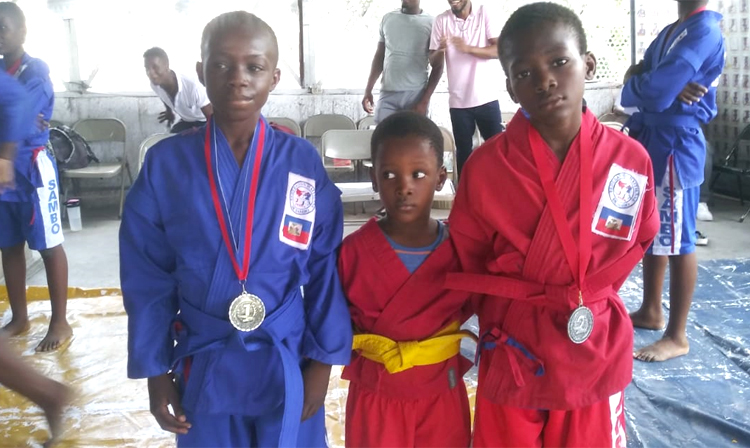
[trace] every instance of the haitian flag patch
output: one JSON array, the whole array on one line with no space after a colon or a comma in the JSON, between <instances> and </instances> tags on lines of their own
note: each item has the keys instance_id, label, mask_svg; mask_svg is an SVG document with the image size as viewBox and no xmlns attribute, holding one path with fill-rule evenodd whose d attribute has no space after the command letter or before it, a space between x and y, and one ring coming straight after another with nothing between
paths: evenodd
<instances>
[{"instance_id":1,"label":"haitian flag patch","mask_svg":"<svg viewBox=\"0 0 750 448\"><path fill-rule=\"evenodd\" d=\"M632 229L633 220L633 216L620 213L603 206L595 227L600 233L627 239Z\"/></svg>"},{"instance_id":2,"label":"haitian flag patch","mask_svg":"<svg viewBox=\"0 0 750 448\"><path fill-rule=\"evenodd\" d=\"M648 178L644 175L624 168L616 164L612 164L592 222L592 233L611 238L630 241L634 230L635 224L646 189Z\"/></svg>"},{"instance_id":3,"label":"haitian flag patch","mask_svg":"<svg viewBox=\"0 0 750 448\"><path fill-rule=\"evenodd\" d=\"M284 237L291 241L304 245L308 245L310 238L310 231L312 226L312 222L286 215L284 219L284 223L282 231Z\"/></svg>"}]
</instances>

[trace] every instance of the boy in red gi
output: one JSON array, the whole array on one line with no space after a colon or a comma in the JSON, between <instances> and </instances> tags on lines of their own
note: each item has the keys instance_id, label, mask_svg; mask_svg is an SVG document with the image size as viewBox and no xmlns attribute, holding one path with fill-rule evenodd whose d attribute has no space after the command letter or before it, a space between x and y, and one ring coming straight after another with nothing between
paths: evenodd
<instances>
[{"instance_id":1,"label":"boy in red gi","mask_svg":"<svg viewBox=\"0 0 750 448\"><path fill-rule=\"evenodd\" d=\"M371 172L373 187L380 195L387 214L380 220L374 218L344 240L339 256L339 270L355 329L353 348L357 352L342 376L350 382L346 413L346 447L468 447L470 442L470 415L467 394L462 377L472 364L459 354L461 338L475 335L458 329L465 318L462 308L468 303L469 293L444 289L445 272L458 270L458 260L448 238L448 227L430 216L434 193L442 188L447 176L443 161L443 139L440 129L425 116L412 112L400 112L388 117L379 124L372 136L371 149L374 166Z\"/></svg>"},{"instance_id":2,"label":"boy in red gi","mask_svg":"<svg viewBox=\"0 0 750 448\"><path fill-rule=\"evenodd\" d=\"M579 18L570 10L554 3L536 3L519 8L509 19L499 38L498 51L512 99L522 106L505 131L477 149L467 162L450 219L452 240L457 248L463 272L448 274L447 286L484 295L476 304L480 325L480 365L473 446L625 447L623 392L632 375L632 324L617 292L654 237L658 227L651 164L645 149L624 135L601 125L583 103L585 80L593 78L597 60L587 51L585 34Z\"/></svg>"}]
</instances>

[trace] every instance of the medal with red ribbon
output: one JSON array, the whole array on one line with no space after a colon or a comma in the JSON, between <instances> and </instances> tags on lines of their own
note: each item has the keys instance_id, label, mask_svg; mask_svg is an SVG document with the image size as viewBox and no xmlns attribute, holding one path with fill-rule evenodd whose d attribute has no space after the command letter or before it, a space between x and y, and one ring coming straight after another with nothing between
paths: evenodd
<instances>
[{"instance_id":1,"label":"medal with red ribbon","mask_svg":"<svg viewBox=\"0 0 750 448\"><path fill-rule=\"evenodd\" d=\"M6 72L12 76L16 75L20 67L22 62L22 58L19 58L16 62L9 67L6 68Z\"/></svg>"},{"instance_id":2,"label":"medal with red ribbon","mask_svg":"<svg viewBox=\"0 0 750 448\"><path fill-rule=\"evenodd\" d=\"M529 126L528 136L531 148L555 227L563 247L566 259L578 288L578 305L569 318L567 329L570 340L577 344L585 342L593 332L594 316L590 309L585 306L582 292L587 268L591 257L591 243L592 235L588 219L591 215L593 148L590 124L584 115L577 140L580 146L579 225L579 238L577 247L559 195L556 187L551 164L546 153L548 146L534 126Z\"/></svg>"},{"instance_id":3,"label":"medal with red ribbon","mask_svg":"<svg viewBox=\"0 0 750 448\"><path fill-rule=\"evenodd\" d=\"M212 119L207 122L204 148L209 182L215 211L224 243L243 291L232 302L229 309L229 319L233 326L240 331L247 332L257 329L264 321L266 312L264 303L259 297L246 291L245 285L249 271L252 242L252 235L254 212L262 158L265 140L265 123L260 119L253 140L255 144L250 146L252 151L254 145L254 160L250 189L247 204L247 217L245 221L243 245L241 253L234 233L229 209L223 189L220 176L216 135ZM242 259L242 265L237 261L240 254ZM212 146L213 148L213 164L212 161Z\"/></svg>"}]
</instances>

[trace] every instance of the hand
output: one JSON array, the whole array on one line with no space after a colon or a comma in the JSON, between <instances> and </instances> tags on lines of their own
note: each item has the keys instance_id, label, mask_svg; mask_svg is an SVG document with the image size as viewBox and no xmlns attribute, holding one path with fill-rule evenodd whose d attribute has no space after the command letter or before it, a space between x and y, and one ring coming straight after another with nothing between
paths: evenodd
<instances>
[{"instance_id":1,"label":"hand","mask_svg":"<svg viewBox=\"0 0 750 448\"><path fill-rule=\"evenodd\" d=\"M426 102L420 100L420 101L415 104L412 108L411 110L416 113L427 116L427 111L429 107L429 102L430 101Z\"/></svg>"},{"instance_id":2,"label":"hand","mask_svg":"<svg viewBox=\"0 0 750 448\"><path fill-rule=\"evenodd\" d=\"M192 425L187 421L181 406L179 394L172 374L163 374L163 375L148 378L148 388L150 403L150 411L162 429L177 434L186 434ZM170 404L174 412L174 416L169 409Z\"/></svg>"},{"instance_id":3,"label":"hand","mask_svg":"<svg viewBox=\"0 0 750 448\"><path fill-rule=\"evenodd\" d=\"M362 105L365 112L369 114L372 114L374 109L374 101L373 97L372 92L368 91L366 91L364 97L362 101Z\"/></svg>"},{"instance_id":4,"label":"hand","mask_svg":"<svg viewBox=\"0 0 750 448\"><path fill-rule=\"evenodd\" d=\"M10 189L14 188L14 166L13 161L1 158L0 159L0 193Z\"/></svg>"},{"instance_id":5,"label":"hand","mask_svg":"<svg viewBox=\"0 0 750 448\"><path fill-rule=\"evenodd\" d=\"M158 119L158 123L162 123L166 121L168 126L171 127L173 124L175 120L175 116L172 110L168 108L168 109L159 114Z\"/></svg>"},{"instance_id":6,"label":"hand","mask_svg":"<svg viewBox=\"0 0 750 448\"><path fill-rule=\"evenodd\" d=\"M302 417L302 421L306 420L313 416L320 408L324 403L328 388L331 369L331 365L321 363L312 359L309 365L303 370L304 394L304 401Z\"/></svg>"},{"instance_id":7,"label":"hand","mask_svg":"<svg viewBox=\"0 0 750 448\"><path fill-rule=\"evenodd\" d=\"M447 49L448 45L448 38L449 37L445 36L440 39L439 44L437 51L444 51Z\"/></svg>"},{"instance_id":8,"label":"hand","mask_svg":"<svg viewBox=\"0 0 750 448\"><path fill-rule=\"evenodd\" d=\"M462 38L457 36L453 36L450 40L450 44L454 46L457 50L463 53L468 53L469 51L469 47Z\"/></svg>"},{"instance_id":9,"label":"hand","mask_svg":"<svg viewBox=\"0 0 750 448\"><path fill-rule=\"evenodd\" d=\"M688 105L692 105L694 103L700 102L701 98L708 92L708 88L694 82L689 82L678 95L678 99L684 103Z\"/></svg>"},{"instance_id":10,"label":"hand","mask_svg":"<svg viewBox=\"0 0 750 448\"><path fill-rule=\"evenodd\" d=\"M36 126L37 128L40 132L45 131L50 128L50 123L44 119L44 115L40 113L36 118Z\"/></svg>"},{"instance_id":11,"label":"hand","mask_svg":"<svg viewBox=\"0 0 750 448\"><path fill-rule=\"evenodd\" d=\"M625 76L624 77L624 83L626 83L632 76L636 76L641 74L643 70L643 61L641 61L637 64L635 64L630 67L626 72Z\"/></svg>"}]
</instances>

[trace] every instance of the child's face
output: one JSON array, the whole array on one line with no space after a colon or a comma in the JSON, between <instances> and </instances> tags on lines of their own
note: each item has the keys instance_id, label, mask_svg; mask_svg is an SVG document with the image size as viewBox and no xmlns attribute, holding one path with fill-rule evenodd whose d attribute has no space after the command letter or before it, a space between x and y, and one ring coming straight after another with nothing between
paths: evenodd
<instances>
[{"instance_id":1,"label":"child's face","mask_svg":"<svg viewBox=\"0 0 750 448\"><path fill-rule=\"evenodd\" d=\"M201 63L197 67L199 78L206 87L207 94L212 104L214 113L218 118L233 121L244 121L260 114L260 110L266 102L269 94L276 86L280 79L280 72L276 67L277 57L273 49L272 37L266 33L243 27L221 31L211 37Z\"/></svg>"},{"instance_id":2,"label":"child's face","mask_svg":"<svg viewBox=\"0 0 750 448\"><path fill-rule=\"evenodd\" d=\"M508 76L506 82L508 91L515 102L520 104L530 115L532 122L539 123L557 123L581 112L585 81L594 77L596 62L592 54L581 55L574 32L567 26L558 22L546 27L536 27L513 37L505 62Z\"/></svg>"},{"instance_id":3,"label":"child's face","mask_svg":"<svg viewBox=\"0 0 750 448\"><path fill-rule=\"evenodd\" d=\"M26 32L25 28L21 27L6 15L0 15L0 54L5 55L13 53L19 50L23 46Z\"/></svg>"},{"instance_id":4,"label":"child's face","mask_svg":"<svg viewBox=\"0 0 750 448\"><path fill-rule=\"evenodd\" d=\"M144 59L144 66L147 75L152 84L157 85L161 85L167 82L170 72L169 64L160 57L149 57Z\"/></svg>"},{"instance_id":5,"label":"child's face","mask_svg":"<svg viewBox=\"0 0 750 448\"><path fill-rule=\"evenodd\" d=\"M381 201L387 212L388 219L395 223L407 224L429 217L435 191L440 191L447 177L446 168L438 166L437 156L429 140L419 136L407 136L405 137L390 137L382 141L373 167L370 171L374 191L379 192Z\"/></svg>"}]
</instances>

